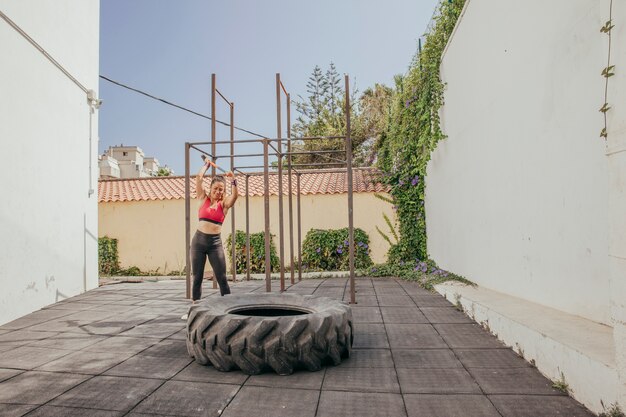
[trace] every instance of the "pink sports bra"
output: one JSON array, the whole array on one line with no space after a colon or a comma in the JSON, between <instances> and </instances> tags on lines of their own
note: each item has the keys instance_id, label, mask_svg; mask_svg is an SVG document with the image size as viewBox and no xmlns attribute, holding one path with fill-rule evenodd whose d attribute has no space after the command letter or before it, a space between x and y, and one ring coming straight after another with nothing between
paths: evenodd
<instances>
[{"instance_id":1,"label":"pink sports bra","mask_svg":"<svg viewBox=\"0 0 626 417\"><path fill-rule=\"evenodd\" d=\"M216 208L211 208L211 203L209 198L206 198L203 204L199 209L198 215L200 221L205 221L220 225L222 225L225 217L223 209L222 203L223 202L219 201Z\"/></svg>"}]
</instances>

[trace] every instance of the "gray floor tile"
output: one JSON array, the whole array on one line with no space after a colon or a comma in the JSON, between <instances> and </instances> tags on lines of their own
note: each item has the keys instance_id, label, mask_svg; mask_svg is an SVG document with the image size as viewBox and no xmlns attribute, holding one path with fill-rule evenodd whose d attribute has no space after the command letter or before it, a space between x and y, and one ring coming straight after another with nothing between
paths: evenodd
<instances>
[{"instance_id":1,"label":"gray floor tile","mask_svg":"<svg viewBox=\"0 0 626 417\"><path fill-rule=\"evenodd\" d=\"M476 380L486 394L524 394L555 395L564 394L551 387L553 383L542 375L534 368L502 368L498 369L492 368L469 368L469 371Z\"/></svg>"},{"instance_id":2,"label":"gray floor tile","mask_svg":"<svg viewBox=\"0 0 626 417\"><path fill-rule=\"evenodd\" d=\"M378 306L378 301L376 296L374 295L364 295L360 293L356 295L356 299L357 305L356 303L355 307L374 307ZM349 301L349 293L345 298L344 296L344 301Z\"/></svg>"},{"instance_id":3,"label":"gray floor tile","mask_svg":"<svg viewBox=\"0 0 626 417\"><path fill-rule=\"evenodd\" d=\"M88 379L88 376L63 373L54 373L29 371L31 372L25 372L1 383L0 384L0 403L33 404L43 404Z\"/></svg>"},{"instance_id":4,"label":"gray floor tile","mask_svg":"<svg viewBox=\"0 0 626 417\"><path fill-rule=\"evenodd\" d=\"M39 310L27 315L12 321L1 326L2 329L22 329L34 325L40 324L44 322L70 314L71 314L71 311L63 310L55 310L47 309L45 310Z\"/></svg>"},{"instance_id":5,"label":"gray floor tile","mask_svg":"<svg viewBox=\"0 0 626 417\"><path fill-rule=\"evenodd\" d=\"M416 393L443 394L482 394L481 390L465 369L450 369L400 368L397 372L403 394Z\"/></svg>"},{"instance_id":6,"label":"gray floor tile","mask_svg":"<svg viewBox=\"0 0 626 417\"><path fill-rule=\"evenodd\" d=\"M28 417L120 417L124 415L124 412L88 409L84 408L76 408L53 406L44 405L40 407L29 414Z\"/></svg>"},{"instance_id":7,"label":"gray floor tile","mask_svg":"<svg viewBox=\"0 0 626 417\"><path fill-rule=\"evenodd\" d=\"M47 338L52 337L58 334L57 332L39 331L34 331L30 329L23 329L21 330L17 330L6 333L0 335L0 343L15 344L23 344L27 343L31 341L43 339Z\"/></svg>"},{"instance_id":8,"label":"gray floor tile","mask_svg":"<svg viewBox=\"0 0 626 417\"><path fill-rule=\"evenodd\" d=\"M415 305L414 301L407 295L377 295L379 306L384 307L382 306L389 307L414 307Z\"/></svg>"},{"instance_id":9,"label":"gray floor tile","mask_svg":"<svg viewBox=\"0 0 626 417\"><path fill-rule=\"evenodd\" d=\"M142 352L142 354L157 356L184 357L188 355L185 340L180 340L166 339L161 341L147 349Z\"/></svg>"},{"instance_id":10,"label":"gray floor tile","mask_svg":"<svg viewBox=\"0 0 626 417\"><path fill-rule=\"evenodd\" d=\"M504 348L505 345L476 324L435 324L433 325L451 348Z\"/></svg>"},{"instance_id":11,"label":"gray floor tile","mask_svg":"<svg viewBox=\"0 0 626 417\"><path fill-rule=\"evenodd\" d=\"M210 366L204 366L194 362L193 362L172 379L177 380L226 384L232 384L241 385L248 379L248 375L244 374L239 371L221 372Z\"/></svg>"},{"instance_id":12,"label":"gray floor tile","mask_svg":"<svg viewBox=\"0 0 626 417\"><path fill-rule=\"evenodd\" d=\"M24 372L23 370L11 369L0 369L0 382L4 381L15 376L20 374Z\"/></svg>"},{"instance_id":13,"label":"gray floor tile","mask_svg":"<svg viewBox=\"0 0 626 417\"><path fill-rule=\"evenodd\" d=\"M129 337L129 336L120 335L116 336L108 337L104 340L85 348L85 351L92 352L112 352L135 353L140 352L158 343L159 341L152 338Z\"/></svg>"},{"instance_id":14,"label":"gray floor tile","mask_svg":"<svg viewBox=\"0 0 626 417\"><path fill-rule=\"evenodd\" d=\"M409 417L500 417L500 415L485 395L459 395L455 394L451 395L413 394L405 394L404 398Z\"/></svg>"},{"instance_id":15,"label":"gray floor tile","mask_svg":"<svg viewBox=\"0 0 626 417\"><path fill-rule=\"evenodd\" d=\"M449 347L430 324L387 324L386 326L389 342L392 349L409 349L432 348L445 348Z\"/></svg>"},{"instance_id":16,"label":"gray floor tile","mask_svg":"<svg viewBox=\"0 0 626 417\"><path fill-rule=\"evenodd\" d=\"M382 323L382 316L379 309L376 307L352 307L353 321L356 323Z\"/></svg>"},{"instance_id":17,"label":"gray floor tile","mask_svg":"<svg viewBox=\"0 0 626 417\"><path fill-rule=\"evenodd\" d=\"M395 349L391 352L393 353L393 358L396 368L462 368L463 366L450 349Z\"/></svg>"},{"instance_id":18,"label":"gray floor tile","mask_svg":"<svg viewBox=\"0 0 626 417\"><path fill-rule=\"evenodd\" d=\"M324 377L325 369L315 372L311 372L303 370L299 371L287 376L283 376L272 373L268 373L250 376L245 385L283 388L306 389L319 390L321 388Z\"/></svg>"},{"instance_id":19,"label":"gray floor tile","mask_svg":"<svg viewBox=\"0 0 626 417\"><path fill-rule=\"evenodd\" d=\"M72 351L41 348L26 346L21 346L9 351L3 352L0 358L0 367L7 368L13 368L29 370L36 368L42 365L72 353Z\"/></svg>"},{"instance_id":20,"label":"gray floor tile","mask_svg":"<svg viewBox=\"0 0 626 417\"><path fill-rule=\"evenodd\" d=\"M154 392L133 410L135 412L155 415L162 414L180 416L219 416L224 407L229 403L238 390L239 386L213 384L197 382L168 381Z\"/></svg>"},{"instance_id":21,"label":"gray floor tile","mask_svg":"<svg viewBox=\"0 0 626 417\"><path fill-rule=\"evenodd\" d=\"M563 396L551 396L511 395L491 395L489 398L504 417L555 417L559 416L566 417L593 417L594 415L571 398Z\"/></svg>"},{"instance_id":22,"label":"gray floor tile","mask_svg":"<svg viewBox=\"0 0 626 417\"><path fill-rule=\"evenodd\" d=\"M427 319L417 307L382 307L380 308L384 322L387 324L395 323L400 324L423 323L429 323Z\"/></svg>"},{"instance_id":23,"label":"gray floor tile","mask_svg":"<svg viewBox=\"0 0 626 417\"><path fill-rule=\"evenodd\" d=\"M30 405L8 404L0 404L0 417L21 417L27 413L31 410L37 407L37 405Z\"/></svg>"},{"instance_id":24,"label":"gray floor tile","mask_svg":"<svg viewBox=\"0 0 626 417\"><path fill-rule=\"evenodd\" d=\"M505 349L456 349L455 352L461 362L468 368L505 368L530 367L531 365L522 358L516 354L513 350L507 348Z\"/></svg>"},{"instance_id":25,"label":"gray floor tile","mask_svg":"<svg viewBox=\"0 0 626 417\"><path fill-rule=\"evenodd\" d=\"M389 349L389 343L386 334L383 333L381 334L354 333L353 348L356 349Z\"/></svg>"},{"instance_id":26,"label":"gray floor tile","mask_svg":"<svg viewBox=\"0 0 626 417\"><path fill-rule=\"evenodd\" d=\"M173 357L153 356L142 354L138 354L117 365L105 372L105 375L126 376L144 378L169 379L171 378L190 364L192 360L187 354L180 357Z\"/></svg>"},{"instance_id":27,"label":"gray floor tile","mask_svg":"<svg viewBox=\"0 0 626 417\"><path fill-rule=\"evenodd\" d=\"M453 307L453 304L451 303L443 297L437 294L433 294L431 295L421 295L411 296L415 303L419 308L426 307Z\"/></svg>"},{"instance_id":28,"label":"gray floor tile","mask_svg":"<svg viewBox=\"0 0 626 417\"><path fill-rule=\"evenodd\" d=\"M401 395L390 393L370 393L352 392L322 391L317 413L315 417L347 417L351 416L358 417L402 417L407 415Z\"/></svg>"},{"instance_id":29,"label":"gray floor tile","mask_svg":"<svg viewBox=\"0 0 626 417\"><path fill-rule=\"evenodd\" d=\"M428 320L432 323L473 323L473 321L466 315L454 307L421 307L421 310Z\"/></svg>"},{"instance_id":30,"label":"gray floor tile","mask_svg":"<svg viewBox=\"0 0 626 417\"><path fill-rule=\"evenodd\" d=\"M46 371L67 372L73 372L79 374L97 375L122 362L132 356L132 353L114 352L104 353L106 352L100 352L76 351L57 360L48 363L38 368L38 370Z\"/></svg>"},{"instance_id":31,"label":"gray floor tile","mask_svg":"<svg viewBox=\"0 0 626 417\"><path fill-rule=\"evenodd\" d=\"M353 330L354 334L386 334L386 330L383 323L353 323Z\"/></svg>"},{"instance_id":32,"label":"gray floor tile","mask_svg":"<svg viewBox=\"0 0 626 417\"><path fill-rule=\"evenodd\" d=\"M91 379L61 395L51 402L49 405L119 411L128 411L150 394L163 383L163 381L154 379L124 378L108 376L97 376Z\"/></svg>"},{"instance_id":33,"label":"gray floor tile","mask_svg":"<svg viewBox=\"0 0 626 417\"><path fill-rule=\"evenodd\" d=\"M62 333L53 337L28 343L28 346L41 348L54 349L70 350L74 351L83 349L94 344L104 341L107 337L103 336L94 336L86 334L70 333Z\"/></svg>"},{"instance_id":34,"label":"gray floor tile","mask_svg":"<svg viewBox=\"0 0 626 417\"><path fill-rule=\"evenodd\" d=\"M311 390L289 389L283 389L279 390L266 387L262 387L244 386L238 393L222 414L222 417L313 417L319 397L319 391Z\"/></svg>"},{"instance_id":35,"label":"gray floor tile","mask_svg":"<svg viewBox=\"0 0 626 417\"><path fill-rule=\"evenodd\" d=\"M175 325L171 324L148 324L140 325L126 331L125 331L120 335L124 336L137 337L152 338L156 338L161 339L166 338L170 336L184 328L184 321L180 320L179 319L180 323Z\"/></svg>"},{"instance_id":36,"label":"gray floor tile","mask_svg":"<svg viewBox=\"0 0 626 417\"><path fill-rule=\"evenodd\" d=\"M395 369L391 368L352 368L339 366L335 367L327 368L322 390L350 391L365 392L384 392L399 393L400 389Z\"/></svg>"},{"instance_id":37,"label":"gray floor tile","mask_svg":"<svg viewBox=\"0 0 626 417\"><path fill-rule=\"evenodd\" d=\"M353 349L350 358L346 359L341 363L341 367L355 367L378 368L394 368L394 362L392 358L391 351L387 349Z\"/></svg>"}]
</instances>

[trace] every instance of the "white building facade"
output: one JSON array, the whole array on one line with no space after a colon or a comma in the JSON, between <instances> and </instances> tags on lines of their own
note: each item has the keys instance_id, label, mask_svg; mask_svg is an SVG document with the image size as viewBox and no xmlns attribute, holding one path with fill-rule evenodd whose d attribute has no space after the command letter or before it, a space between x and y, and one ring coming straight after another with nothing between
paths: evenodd
<instances>
[{"instance_id":1,"label":"white building facade","mask_svg":"<svg viewBox=\"0 0 626 417\"><path fill-rule=\"evenodd\" d=\"M45 306L96 287L98 283L97 216L98 140L99 0L16 1L0 0L0 49L3 55L0 71L0 142L2 147L4 175L2 181L3 198L0 203L0 231L3 237L0 241L0 325ZM20 29L50 55L59 65L54 64L21 33Z\"/></svg>"},{"instance_id":2,"label":"white building facade","mask_svg":"<svg viewBox=\"0 0 626 417\"><path fill-rule=\"evenodd\" d=\"M429 255L442 267L464 276L486 291L441 290L464 298L464 303L490 323L492 330L535 362L543 373L555 380L563 374L575 397L596 412L616 401L626 407L626 307L626 9L626 2L587 0L530 1L468 0L445 51L441 67L445 103L441 110L442 130L449 137L438 145L428 166L426 201ZM606 78L601 75L609 57L609 36L600 30L613 14L615 27L611 32L611 65L615 65L615 75L608 79L607 140L599 136L603 128ZM536 339L525 333L545 324L546 330L537 331ZM558 327L571 324L572 331L560 336ZM517 313L509 307L515 303L523 307ZM524 331L515 327L529 319ZM534 313L540 319L530 323ZM502 327L494 329L494 321Z\"/></svg>"}]
</instances>

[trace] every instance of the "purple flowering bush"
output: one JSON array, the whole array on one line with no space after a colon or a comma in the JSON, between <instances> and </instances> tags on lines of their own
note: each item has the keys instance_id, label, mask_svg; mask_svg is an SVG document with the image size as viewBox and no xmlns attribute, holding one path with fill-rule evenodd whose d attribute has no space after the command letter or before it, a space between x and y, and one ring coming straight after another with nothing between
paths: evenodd
<instances>
[{"instance_id":1,"label":"purple flowering bush","mask_svg":"<svg viewBox=\"0 0 626 417\"><path fill-rule=\"evenodd\" d=\"M410 261L389 262L385 264L374 265L361 271L361 274L370 277L394 277L418 282L423 287L432 291L435 284L451 280L462 282L469 285L475 285L470 281L463 277L442 269L437 266L435 262L429 259L423 261L417 259Z\"/></svg>"},{"instance_id":2,"label":"purple flowering bush","mask_svg":"<svg viewBox=\"0 0 626 417\"><path fill-rule=\"evenodd\" d=\"M328 271L333 270L349 270L349 251L348 228L331 230L311 229L307 234L302 245L302 262L307 265L306 269L315 271L324 270ZM369 237L362 229L354 228L354 235L355 261L355 268L360 269L367 268L373 264L370 256Z\"/></svg>"}]
</instances>

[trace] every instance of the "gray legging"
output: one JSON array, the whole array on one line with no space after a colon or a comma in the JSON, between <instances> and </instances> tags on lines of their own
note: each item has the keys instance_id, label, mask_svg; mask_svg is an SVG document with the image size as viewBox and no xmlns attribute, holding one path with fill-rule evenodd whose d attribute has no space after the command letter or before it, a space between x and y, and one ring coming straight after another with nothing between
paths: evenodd
<instances>
[{"instance_id":1,"label":"gray legging","mask_svg":"<svg viewBox=\"0 0 626 417\"><path fill-rule=\"evenodd\" d=\"M230 294L230 290L226 274L226 266L225 257L220 234L207 234L197 230L191 242L191 257L193 276L193 282L192 299L195 301L200 299L205 265L207 256L208 256L215 278L219 285L221 295Z\"/></svg>"}]
</instances>

